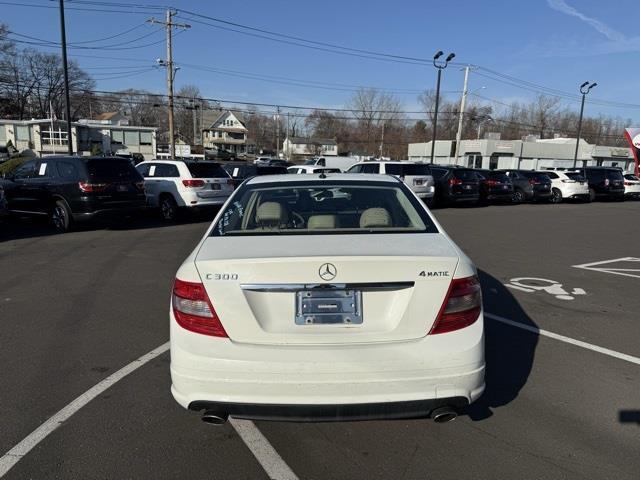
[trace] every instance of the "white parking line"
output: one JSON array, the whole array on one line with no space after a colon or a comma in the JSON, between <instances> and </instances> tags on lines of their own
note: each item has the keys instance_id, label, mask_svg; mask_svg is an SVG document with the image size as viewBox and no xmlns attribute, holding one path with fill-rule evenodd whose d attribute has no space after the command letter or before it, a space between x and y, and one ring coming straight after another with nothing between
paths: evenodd
<instances>
[{"instance_id":1,"label":"white parking line","mask_svg":"<svg viewBox=\"0 0 640 480\"><path fill-rule=\"evenodd\" d=\"M607 267L607 265L618 263L627 263L640 262L640 258L632 257L624 257L620 258L578 265L572 267L599 272L636 278L640 278L640 268L621 268Z\"/></svg>"},{"instance_id":2,"label":"white parking line","mask_svg":"<svg viewBox=\"0 0 640 480\"><path fill-rule=\"evenodd\" d=\"M169 350L169 341L132 362L103 380L81 395L51 417L25 438L0 458L0 479L4 476L15 464L80 409L110 387L150 361ZM230 419L231 424L255 457L270 478L278 480L297 480L298 478L256 426L253 422L246 420ZM501 323L606 355L617 359L640 365L640 358L611 350L515 321L493 314L484 312L486 317Z\"/></svg>"},{"instance_id":3,"label":"white parking line","mask_svg":"<svg viewBox=\"0 0 640 480\"><path fill-rule=\"evenodd\" d=\"M229 421L265 471L271 480L298 480L298 478L252 421L230 418Z\"/></svg>"},{"instance_id":4,"label":"white parking line","mask_svg":"<svg viewBox=\"0 0 640 480\"><path fill-rule=\"evenodd\" d=\"M117 382L158 356L169 350L169 341L132 362L106 378L82 394L47 420L35 430L0 458L0 478L4 476L15 464L80 409Z\"/></svg>"},{"instance_id":5,"label":"white parking line","mask_svg":"<svg viewBox=\"0 0 640 480\"><path fill-rule=\"evenodd\" d=\"M640 365L640 358L619 352L578 340L525 324L492 314L484 312L484 314L487 318L518 328L563 342L577 346L582 348L600 353L617 359Z\"/></svg>"},{"instance_id":6,"label":"white parking line","mask_svg":"<svg viewBox=\"0 0 640 480\"><path fill-rule=\"evenodd\" d=\"M169 341L137 359L103 380L81 395L51 417L25 438L0 458L0 479L19 461L48 436L52 433L75 413L110 387L150 361L169 350ZM270 478L276 480L298 480L298 478L263 435L252 422L247 420L231 419L230 422Z\"/></svg>"}]
</instances>

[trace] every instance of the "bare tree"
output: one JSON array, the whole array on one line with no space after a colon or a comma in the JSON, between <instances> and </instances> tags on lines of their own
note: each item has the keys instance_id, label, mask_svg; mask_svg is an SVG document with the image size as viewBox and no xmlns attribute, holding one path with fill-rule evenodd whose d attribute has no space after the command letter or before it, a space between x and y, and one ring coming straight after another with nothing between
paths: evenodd
<instances>
[{"instance_id":1,"label":"bare tree","mask_svg":"<svg viewBox=\"0 0 640 480\"><path fill-rule=\"evenodd\" d=\"M529 109L531 122L537 126L540 138L545 138L545 132L552 136L551 131L554 125L554 121L556 117L560 102L559 97L552 97L540 94L536 97L535 101L531 103Z\"/></svg>"}]
</instances>

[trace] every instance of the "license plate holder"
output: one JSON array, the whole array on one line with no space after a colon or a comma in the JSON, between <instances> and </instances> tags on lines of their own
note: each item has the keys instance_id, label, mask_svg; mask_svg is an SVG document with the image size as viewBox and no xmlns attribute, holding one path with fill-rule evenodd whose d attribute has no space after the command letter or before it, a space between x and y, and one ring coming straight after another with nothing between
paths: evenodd
<instances>
[{"instance_id":1,"label":"license plate holder","mask_svg":"<svg viewBox=\"0 0 640 480\"><path fill-rule=\"evenodd\" d=\"M318 289L296 291L296 310L295 321L296 325L359 325L363 323L362 306L362 291L350 289L316 288Z\"/></svg>"}]
</instances>

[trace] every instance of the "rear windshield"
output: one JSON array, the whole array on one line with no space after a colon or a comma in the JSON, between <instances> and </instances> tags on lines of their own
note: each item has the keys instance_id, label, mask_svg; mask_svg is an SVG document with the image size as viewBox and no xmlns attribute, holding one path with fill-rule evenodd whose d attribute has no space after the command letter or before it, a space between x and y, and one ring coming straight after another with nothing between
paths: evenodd
<instances>
[{"instance_id":1,"label":"rear windshield","mask_svg":"<svg viewBox=\"0 0 640 480\"><path fill-rule=\"evenodd\" d=\"M92 180L127 181L140 181L143 179L130 161L122 159L111 159L107 158L105 159L88 160L86 163L86 168L88 176Z\"/></svg>"},{"instance_id":2,"label":"rear windshield","mask_svg":"<svg viewBox=\"0 0 640 480\"><path fill-rule=\"evenodd\" d=\"M585 181L584 177L581 174L577 172L566 172L565 174L569 179L574 180L578 182L583 181Z\"/></svg>"},{"instance_id":3,"label":"rear windshield","mask_svg":"<svg viewBox=\"0 0 640 480\"><path fill-rule=\"evenodd\" d=\"M415 164L385 164L385 170L387 174L402 176L422 176L431 175L431 171L427 165Z\"/></svg>"},{"instance_id":4,"label":"rear windshield","mask_svg":"<svg viewBox=\"0 0 640 480\"><path fill-rule=\"evenodd\" d=\"M619 170L607 170L607 177L611 180L624 180L624 178L621 171Z\"/></svg>"},{"instance_id":5,"label":"rear windshield","mask_svg":"<svg viewBox=\"0 0 640 480\"><path fill-rule=\"evenodd\" d=\"M550 182L550 179L548 175L539 172L529 171L524 171L520 173L527 178L536 180L537 181L546 182Z\"/></svg>"},{"instance_id":6,"label":"rear windshield","mask_svg":"<svg viewBox=\"0 0 640 480\"><path fill-rule=\"evenodd\" d=\"M510 180L508 176L503 172L491 172L487 175L490 179L499 181L503 182L507 182Z\"/></svg>"},{"instance_id":7,"label":"rear windshield","mask_svg":"<svg viewBox=\"0 0 640 480\"><path fill-rule=\"evenodd\" d=\"M339 181L329 183L305 182L277 183L245 185L239 189L213 228L211 236L282 235L352 234L373 233L438 233L437 229L423 207L412 195L408 195L406 186L379 182L354 182Z\"/></svg>"},{"instance_id":8,"label":"rear windshield","mask_svg":"<svg viewBox=\"0 0 640 480\"><path fill-rule=\"evenodd\" d=\"M640 181L640 179L634 175L632 174L627 174L623 176L625 177L624 178L628 180L635 181Z\"/></svg>"},{"instance_id":9,"label":"rear windshield","mask_svg":"<svg viewBox=\"0 0 640 480\"><path fill-rule=\"evenodd\" d=\"M197 163L188 163L186 164L193 178L228 178L229 176L225 171L219 164L211 162L199 162Z\"/></svg>"},{"instance_id":10,"label":"rear windshield","mask_svg":"<svg viewBox=\"0 0 640 480\"><path fill-rule=\"evenodd\" d=\"M289 172L286 167L257 167L257 175L267 175L284 174L288 174Z\"/></svg>"},{"instance_id":11,"label":"rear windshield","mask_svg":"<svg viewBox=\"0 0 640 480\"><path fill-rule=\"evenodd\" d=\"M443 177L447 174L447 170L439 168L433 168L432 167L431 172L435 180L436 179L437 180Z\"/></svg>"},{"instance_id":12,"label":"rear windshield","mask_svg":"<svg viewBox=\"0 0 640 480\"><path fill-rule=\"evenodd\" d=\"M451 171L454 178L460 179L464 181L477 181L478 177L476 176L476 172L472 170L462 169L452 169Z\"/></svg>"}]
</instances>

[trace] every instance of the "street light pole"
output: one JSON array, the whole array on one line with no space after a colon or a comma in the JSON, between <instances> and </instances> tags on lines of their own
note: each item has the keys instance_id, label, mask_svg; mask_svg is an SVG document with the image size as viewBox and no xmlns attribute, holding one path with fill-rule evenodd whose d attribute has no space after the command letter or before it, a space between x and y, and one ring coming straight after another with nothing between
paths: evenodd
<instances>
[{"instance_id":1,"label":"street light pole","mask_svg":"<svg viewBox=\"0 0 640 480\"><path fill-rule=\"evenodd\" d=\"M439 101L441 78L442 71L446 68L449 62L455 57L455 53L450 53L446 58L444 62L438 60L443 55L443 51L438 51L433 58L433 66L438 69L437 76L436 95L434 112L432 141L431 152L431 158L430 163L434 163L435 148L437 129L437 121L439 105Z\"/></svg>"},{"instance_id":2,"label":"street light pole","mask_svg":"<svg viewBox=\"0 0 640 480\"><path fill-rule=\"evenodd\" d=\"M67 56L66 33L64 9L64 0L59 0L59 10L61 30L61 38L62 56L64 81L65 103L65 111L67 134L68 154L73 156L73 144L71 124L70 105L69 85Z\"/></svg>"},{"instance_id":3,"label":"street light pole","mask_svg":"<svg viewBox=\"0 0 640 480\"><path fill-rule=\"evenodd\" d=\"M583 118L584 108L586 96L593 87L597 86L597 83L591 83L588 81L583 83L580 87L580 91L582 95L581 106L579 118L578 128L574 155L573 168L575 169L577 165L577 159L580 139L581 135L581 131Z\"/></svg>"}]
</instances>

